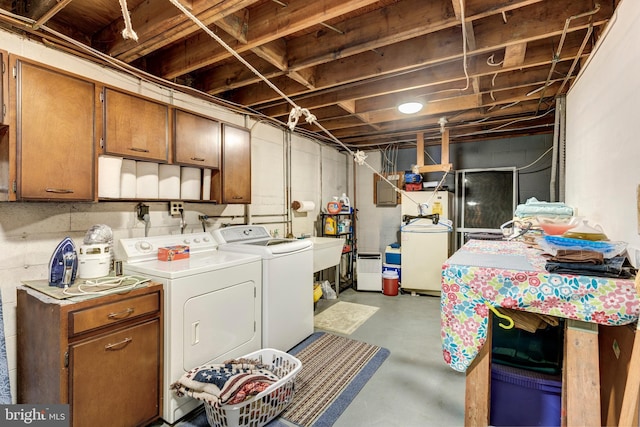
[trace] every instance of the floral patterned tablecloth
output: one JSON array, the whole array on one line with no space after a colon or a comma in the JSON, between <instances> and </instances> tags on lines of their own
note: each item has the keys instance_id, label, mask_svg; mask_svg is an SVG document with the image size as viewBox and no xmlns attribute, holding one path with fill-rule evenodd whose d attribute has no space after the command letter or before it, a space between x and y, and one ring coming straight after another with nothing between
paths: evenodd
<instances>
[{"instance_id":1,"label":"floral patterned tablecloth","mask_svg":"<svg viewBox=\"0 0 640 427\"><path fill-rule=\"evenodd\" d=\"M621 325L631 323L637 319L640 308L633 280L616 279L588 276L549 274L544 267L546 261L540 250L532 248L522 242L470 240L443 264L441 298L441 332L444 361L455 370L465 372L486 341L489 310L489 305L521 310L605 325ZM501 266L499 262L486 262L500 260L505 264L517 259L516 268ZM460 263L461 259L466 260L464 265Z\"/></svg>"}]
</instances>

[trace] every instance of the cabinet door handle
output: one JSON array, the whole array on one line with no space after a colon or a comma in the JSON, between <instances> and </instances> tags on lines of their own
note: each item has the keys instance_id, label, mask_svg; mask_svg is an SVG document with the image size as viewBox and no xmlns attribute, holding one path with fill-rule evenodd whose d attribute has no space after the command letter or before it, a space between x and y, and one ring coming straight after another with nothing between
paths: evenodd
<instances>
[{"instance_id":1,"label":"cabinet door handle","mask_svg":"<svg viewBox=\"0 0 640 427\"><path fill-rule=\"evenodd\" d=\"M138 152L148 153L150 151L147 149L134 147L130 147L129 150L133 151Z\"/></svg>"},{"instance_id":2,"label":"cabinet door handle","mask_svg":"<svg viewBox=\"0 0 640 427\"><path fill-rule=\"evenodd\" d=\"M127 309L120 312L114 313L109 313L107 317L110 319L120 319L125 318L132 314L135 310L132 308L127 308Z\"/></svg>"},{"instance_id":3,"label":"cabinet door handle","mask_svg":"<svg viewBox=\"0 0 640 427\"><path fill-rule=\"evenodd\" d=\"M54 193L65 194L74 193L74 190L70 189L66 189L50 188L46 188L45 191L47 192Z\"/></svg>"},{"instance_id":4,"label":"cabinet door handle","mask_svg":"<svg viewBox=\"0 0 640 427\"><path fill-rule=\"evenodd\" d=\"M206 160L203 158L195 157L191 157L192 162L193 161L203 162Z\"/></svg>"},{"instance_id":5,"label":"cabinet door handle","mask_svg":"<svg viewBox=\"0 0 640 427\"><path fill-rule=\"evenodd\" d=\"M132 338L128 337L125 338L125 339L117 343L113 344L108 344L103 348L107 351L112 351L119 350L123 348L132 342Z\"/></svg>"}]
</instances>

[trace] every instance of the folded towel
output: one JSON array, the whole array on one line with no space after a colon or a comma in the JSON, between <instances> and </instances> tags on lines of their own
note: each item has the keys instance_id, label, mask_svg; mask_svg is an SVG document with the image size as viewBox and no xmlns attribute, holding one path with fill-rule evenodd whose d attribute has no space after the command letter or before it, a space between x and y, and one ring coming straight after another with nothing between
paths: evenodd
<instances>
[{"instance_id":1,"label":"folded towel","mask_svg":"<svg viewBox=\"0 0 640 427\"><path fill-rule=\"evenodd\" d=\"M524 217L541 215L554 216L565 216L563 217L573 216L573 208L561 202L543 202L539 201L534 197L527 199L526 204L519 204L515 211L515 216L520 218Z\"/></svg>"},{"instance_id":2,"label":"folded towel","mask_svg":"<svg viewBox=\"0 0 640 427\"><path fill-rule=\"evenodd\" d=\"M604 264L604 257L602 253L597 251L568 249L558 249L555 256L552 257L548 260L555 262L563 263L589 263L599 265Z\"/></svg>"},{"instance_id":3,"label":"folded towel","mask_svg":"<svg viewBox=\"0 0 640 427\"><path fill-rule=\"evenodd\" d=\"M172 384L171 388L179 397L185 395L207 402L212 405L237 404L269 387L280 379L270 370L256 361L252 364L243 359L241 363L232 363L238 361L232 361L222 364L205 365L192 369L184 374L179 380Z\"/></svg>"},{"instance_id":4,"label":"folded towel","mask_svg":"<svg viewBox=\"0 0 640 427\"><path fill-rule=\"evenodd\" d=\"M603 264L599 265L586 263L574 262L556 262L548 261L545 265L545 270L552 273L604 277L626 279L631 278L636 274L637 270L631 266L626 257L620 256L604 260Z\"/></svg>"}]
</instances>

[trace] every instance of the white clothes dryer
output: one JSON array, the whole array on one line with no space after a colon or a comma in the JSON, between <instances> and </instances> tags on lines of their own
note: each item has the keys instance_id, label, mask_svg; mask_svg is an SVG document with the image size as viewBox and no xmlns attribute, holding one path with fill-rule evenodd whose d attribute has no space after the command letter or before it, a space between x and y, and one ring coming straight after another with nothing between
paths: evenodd
<instances>
[{"instance_id":1,"label":"white clothes dryer","mask_svg":"<svg viewBox=\"0 0 640 427\"><path fill-rule=\"evenodd\" d=\"M198 407L202 402L187 396L179 398L170 390L170 385L179 379L186 371L203 364L218 363L247 354L262 348L261 336L262 318L261 312L262 284L261 256L217 250L217 244L209 232L188 234L120 239L120 247L124 252L126 260L123 265L124 273L144 276L164 285L164 367L162 391L163 395L163 420L171 425ZM190 258L171 261L158 261L157 256L158 248L177 245L189 245Z\"/></svg>"}]
</instances>

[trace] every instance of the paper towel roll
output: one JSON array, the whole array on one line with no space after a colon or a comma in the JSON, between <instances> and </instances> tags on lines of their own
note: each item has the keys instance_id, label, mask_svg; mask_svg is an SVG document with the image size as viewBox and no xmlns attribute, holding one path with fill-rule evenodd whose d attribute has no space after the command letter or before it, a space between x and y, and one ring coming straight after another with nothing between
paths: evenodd
<instances>
[{"instance_id":1,"label":"paper towel roll","mask_svg":"<svg viewBox=\"0 0 640 427\"><path fill-rule=\"evenodd\" d=\"M127 159L123 159L122 164L120 178L120 198L127 199L131 199L136 198L137 187L136 166L136 161Z\"/></svg>"},{"instance_id":2,"label":"paper towel roll","mask_svg":"<svg viewBox=\"0 0 640 427\"><path fill-rule=\"evenodd\" d=\"M158 198L162 199L180 199L180 190L181 180L180 175L181 173L179 165L172 165L160 164L159 169Z\"/></svg>"},{"instance_id":3,"label":"paper towel roll","mask_svg":"<svg viewBox=\"0 0 640 427\"><path fill-rule=\"evenodd\" d=\"M294 201L292 204L292 208L298 212L309 212L314 210L315 208L315 203L312 201Z\"/></svg>"},{"instance_id":4,"label":"paper towel roll","mask_svg":"<svg viewBox=\"0 0 640 427\"><path fill-rule=\"evenodd\" d=\"M120 198L120 189L121 171L123 159L122 157L103 156L99 156L98 169L98 198Z\"/></svg>"},{"instance_id":5,"label":"paper towel roll","mask_svg":"<svg viewBox=\"0 0 640 427\"><path fill-rule=\"evenodd\" d=\"M203 176L202 180L203 180L202 200L210 200L211 184L211 177L212 173L211 169L204 169L203 172Z\"/></svg>"},{"instance_id":6,"label":"paper towel roll","mask_svg":"<svg viewBox=\"0 0 640 427\"><path fill-rule=\"evenodd\" d=\"M158 181L159 177L158 173L159 169L157 163L145 162L137 162L136 165L136 189L136 198L149 199L158 198Z\"/></svg>"},{"instance_id":7,"label":"paper towel roll","mask_svg":"<svg viewBox=\"0 0 640 427\"><path fill-rule=\"evenodd\" d=\"M183 200L199 200L202 186L201 175L201 168L181 167L181 187L180 198Z\"/></svg>"}]
</instances>

